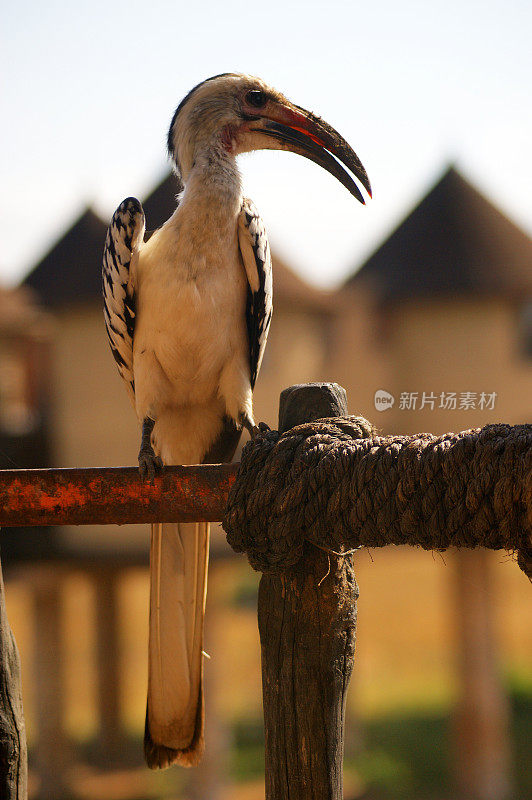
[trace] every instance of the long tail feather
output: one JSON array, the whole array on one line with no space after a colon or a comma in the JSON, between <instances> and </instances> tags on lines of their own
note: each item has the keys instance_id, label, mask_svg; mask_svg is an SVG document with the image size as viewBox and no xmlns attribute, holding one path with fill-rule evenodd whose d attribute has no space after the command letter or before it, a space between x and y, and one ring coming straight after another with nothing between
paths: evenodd
<instances>
[{"instance_id":1,"label":"long tail feather","mask_svg":"<svg viewBox=\"0 0 532 800\"><path fill-rule=\"evenodd\" d=\"M150 603L149 636L148 693L144 747L146 760L150 768L164 768L175 762L185 766L193 766L198 763L204 750L203 667L203 626L207 581L207 569L209 546L209 523L160 523L152 525L150 556Z\"/></svg>"}]
</instances>

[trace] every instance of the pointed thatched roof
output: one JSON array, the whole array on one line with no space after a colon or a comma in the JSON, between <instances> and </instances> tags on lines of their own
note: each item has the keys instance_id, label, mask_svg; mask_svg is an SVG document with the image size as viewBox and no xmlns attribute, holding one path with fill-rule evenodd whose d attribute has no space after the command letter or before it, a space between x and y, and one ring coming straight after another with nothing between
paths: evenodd
<instances>
[{"instance_id":1,"label":"pointed thatched roof","mask_svg":"<svg viewBox=\"0 0 532 800\"><path fill-rule=\"evenodd\" d=\"M361 281L372 288L385 303L416 297L480 295L497 294L519 297L532 291L532 240L494 206L454 169L450 168L392 234L346 283L354 285Z\"/></svg>"},{"instance_id":2,"label":"pointed thatched roof","mask_svg":"<svg viewBox=\"0 0 532 800\"><path fill-rule=\"evenodd\" d=\"M41 302L47 307L53 308L83 301L101 296L101 263L107 225L88 207L45 256L28 274L23 283L36 291Z\"/></svg>"}]
</instances>

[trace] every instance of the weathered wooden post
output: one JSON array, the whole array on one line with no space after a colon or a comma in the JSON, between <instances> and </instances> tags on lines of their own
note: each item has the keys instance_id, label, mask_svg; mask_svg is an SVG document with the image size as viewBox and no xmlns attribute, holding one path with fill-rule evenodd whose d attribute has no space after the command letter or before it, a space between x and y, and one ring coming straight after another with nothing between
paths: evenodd
<instances>
[{"instance_id":1,"label":"weathered wooden post","mask_svg":"<svg viewBox=\"0 0 532 800\"><path fill-rule=\"evenodd\" d=\"M0 563L0 799L5 800L27 800L27 754L25 727L22 704L20 661L16 643L10 628L6 612L3 577Z\"/></svg>"},{"instance_id":2,"label":"weathered wooden post","mask_svg":"<svg viewBox=\"0 0 532 800\"><path fill-rule=\"evenodd\" d=\"M97 676L99 723L99 754L108 760L110 755L116 757L121 746L121 719L120 696L121 673L120 656L120 620L119 597L120 569L112 565L95 568L93 572L93 584L95 589L96 623Z\"/></svg>"},{"instance_id":3,"label":"weathered wooden post","mask_svg":"<svg viewBox=\"0 0 532 800\"><path fill-rule=\"evenodd\" d=\"M35 710L38 747L34 756L39 777L39 800L56 800L68 794L68 783L66 767L70 760L68 739L64 728L65 696L62 673L64 662L64 636L62 626L63 592L64 573L50 565L43 565L41 569L37 568L32 575L34 632Z\"/></svg>"},{"instance_id":4,"label":"weathered wooden post","mask_svg":"<svg viewBox=\"0 0 532 800\"><path fill-rule=\"evenodd\" d=\"M493 599L490 595L493 583L493 566L488 550L459 550L454 556L454 595L458 646L459 694L454 714L453 729L454 768L458 796L470 800L506 800L513 796L511 759L509 730L510 724L509 702L497 664L498 656L494 633L494 617Z\"/></svg>"},{"instance_id":5,"label":"weathered wooden post","mask_svg":"<svg viewBox=\"0 0 532 800\"><path fill-rule=\"evenodd\" d=\"M266 800L307 800L312 797L321 800L340 800L343 796L343 740L346 694L354 658L356 627L356 602L358 594L351 555L336 555L306 543L302 558L295 566L277 574L263 574L259 587L258 614L262 656L263 696L265 728ZM347 415L346 391L336 384L323 383L292 386L281 393L279 415L279 431L283 432L299 424L322 418Z\"/></svg>"}]
</instances>

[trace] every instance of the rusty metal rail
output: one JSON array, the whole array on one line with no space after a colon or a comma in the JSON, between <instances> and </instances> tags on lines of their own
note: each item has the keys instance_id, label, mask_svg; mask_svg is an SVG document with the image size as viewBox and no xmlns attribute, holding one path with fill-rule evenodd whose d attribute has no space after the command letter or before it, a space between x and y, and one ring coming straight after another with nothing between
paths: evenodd
<instances>
[{"instance_id":1,"label":"rusty metal rail","mask_svg":"<svg viewBox=\"0 0 532 800\"><path fill-rule=\"evenodd\" d=\"M141 481L137 467L68 469L0 470L0 526L9 527L100 524L124 524L154 522L218 521L222 519L229 491L235 480L238 464L181 466L167 467L152 485Z\"/></svg>"}]
</instances>

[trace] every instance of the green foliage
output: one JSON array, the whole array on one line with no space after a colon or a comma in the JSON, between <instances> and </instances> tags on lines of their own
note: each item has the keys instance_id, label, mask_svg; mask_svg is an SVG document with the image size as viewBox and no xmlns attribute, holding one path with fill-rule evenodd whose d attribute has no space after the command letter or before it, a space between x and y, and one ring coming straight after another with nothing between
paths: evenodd
<instances>
[{"instance_id":1,"label":"green foliage","mask_svg":"<svg viewBox=\"0 0 532 800\"><path fill-rule=\"evenodd\" d=\"M234 779L240 782L259 777L264 774L264 733L262 720L250 720L237 722L233 728L233 747L231 755L231 773Z\"/></svg>"},{"instance_id":2,"label":"green foliage","mask_svg":"<svg viewBox=\"0 0 532 800\"><path fill-rule=\"evenodd\" d=\"M246 570L239 573L235 582L230 603L236 608L256 611L257 607L257 603L258 587L260 579L260 575L247 568Z\"/></svg>"},{"instance_id":3,"label":"green foliage","mask_svg":"<svg viewBox=\"0 0 532 800\"><path fill-rule=\"evenodd\" d=\"M364 796L373 800L430 800L453 795L449 718L442 712L426 713L412 712L385 716L365 721L362 726L362 743L353 744L346 753L345 766L346 773L352 772L366 789ZM515 798L532 797L532 777L529 747L532 740L532 694L523 689L512 692L512 742L514 758ZM233 778L239 782L260 777L264 769L263 738L262 723L256 720L238 722L233 729L234 745L231 770Z\"/></svg>"},{"instance_id":4,"label":"green foliage","mask_svg":"<svg viewBox=\"0 0 532 800\"><path fill-rule=\"evenodd\" d=\"M532 740L532 692L516 691L512 697L513 735L513 747L516 789L516 797L532 797L532 770L530 764L530 744Z\"/></svg>"},{"instance_id":5,"label":"green foliage","mask_svg":"<svg viewBox=\"0 0 532 800\"><path fill-rule=\"evenodd\" d=\"M438 715L411 714L398 717L385 717L365 723L363 736L364 744L359 754L346 758L346 768L354 770L368 788L371 797L386 799L415 798L429 798L449 790L449 755L446 718Z\"/></svg>"}]
</instances>

